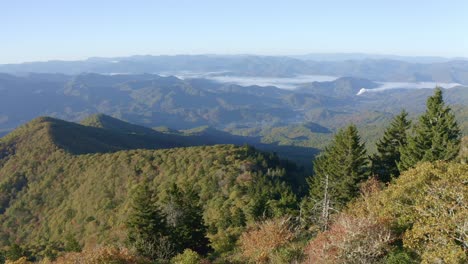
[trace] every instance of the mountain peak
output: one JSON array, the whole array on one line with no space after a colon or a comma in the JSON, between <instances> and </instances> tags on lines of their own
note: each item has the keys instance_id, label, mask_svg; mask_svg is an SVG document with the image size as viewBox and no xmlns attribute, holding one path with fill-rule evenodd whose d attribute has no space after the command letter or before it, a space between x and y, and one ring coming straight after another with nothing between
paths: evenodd
<instances>
[{"instance_id":1,"label":"mountain peak","mask_svg":"<svg viewBox=\"0 0 468 264\"><path fill-rule=\"evenodd\" d=\"M0 139L0 153L13 153L20 152L29 153L33 155L37 154L42 155L50 153L60 148L56 141L54 140L55 128L63 126L60 123L65 121L45 116L36 118L27 123L22 125L7 135Z\"/></svg>"},{"instance_id":2,"label":"mountain peak","mask_svg":"<svg viewBox=\"0 0 468 264\"><path fill-rule=\"evenodd\" d=\"M142 126L126 122L120 119L107 115L100 113L89 116L79 123L85 126L105 129L120 133L127 134L150 135L160 134L158 132L152 129Z\"/></svg>"},{"instance_id":3,"label":"mountain peak","mask_svg":"<svg viewBox=\"0 0 468 264\"><path fill-rule=\"evenodd\" d=\"M0 140L0 148L9 147L21 151L36 151L43 148L42 152L48 152L60 149L73 154L99 153L110 152L129 149L153 149L184 146L184 144L171 136L160 133L151 129L131 124L109 116L101 114L97 114L89 117L83 120L84 125L53 118L51 117L39 117L21 126Z\"/></svg>"}]
</instances>

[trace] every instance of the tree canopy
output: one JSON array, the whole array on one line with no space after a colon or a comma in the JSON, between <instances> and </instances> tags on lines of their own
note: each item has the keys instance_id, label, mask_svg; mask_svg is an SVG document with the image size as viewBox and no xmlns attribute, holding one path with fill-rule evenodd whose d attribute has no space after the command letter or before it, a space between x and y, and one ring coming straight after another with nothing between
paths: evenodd
<instances>
[{"instance_id":1,"label":"tree canopy","mask_svg":"<svg viewBox=\"0 0 468 264\"><path fill-rule=\"evenodd\" d=\"M382 182L389 182L391 178L399 175L399 171L397 165L400 161L400 149L407 145L407 131L409 130L411 123L407 118L408 114L405 110L402 110L400 114L394 117L388 128L386 129L382 138L376 143L377 149L377 153L372 156L372 171Z\"/></svg>"},{"instance_id":2,"label":"tree canopy","mask_svg":"<svg viewBox=\"0 0 468 264\"><path fill-rule=\"evenodd\" d=\"M403 171L408 169L422 161L435 161L440 160L447 161L455 159L459 152L461 137L460 130L450 107L445 105L441 88L436 88L433 96L429 97L426 104L426 112L420 116L419 120L414 129L413 135L408 140L408 144L401 149L401 160L398 164L399 171Z\"/></svg>"},{"instance_id":3,"label":"tree canopy","mask_svg":"<svg viewBox=\"0 0 468 264\"><path fill-rule=\"evenodd\" d=\"M370 174L369 164L364 144L360 142L360 138L357 129L354 125L350 125L344 129L339 130L336 134L332 142L314 162L314 176L309 180L310 186L310 200L309 211L319 207L321 211L321 221L323 226L326 227L330 210L336 211L341 209L348 202L359 194L359 187L360 183L368 178Z\"/></svg>"}]
</instances>

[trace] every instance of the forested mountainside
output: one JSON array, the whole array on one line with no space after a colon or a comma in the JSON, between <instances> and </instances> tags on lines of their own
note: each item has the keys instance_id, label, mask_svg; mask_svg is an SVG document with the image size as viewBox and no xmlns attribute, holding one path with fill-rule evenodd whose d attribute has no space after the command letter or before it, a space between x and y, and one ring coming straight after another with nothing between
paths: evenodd
<instances>
[{"instance_id":1,"label":"forested mountainside","mask_svg":"<svg viewBox=\"0 0 468 264\"><path fill-rule=\"evenodd\" d=\"M467 262L468 238L464 229L468 218L466 137L462 140L462 135L453 110L444 102L442 90L438 89L426 100L426 111L412 123L406 111L402 111L386 124L383 135L376 144L376 153L370 155L357 127L349 125L338 130L320 155L313 159L313 173L304 184L302 173L295 164L279 159L277 155L259 151L249 146L223 145L186 147L201 130L177 131L161 128L155 130L131 124L103 115L92 116L82 121L82 125L48 117L38 118L20 127L0 140L0 259L12 263L221 263L461 263ZM316 132L325 132L323 127L308 125Z\"/></svg>"},{"instance_id":2,"label":"forested mountainside","mask_svg":"<svg viewBox=\"0 0 468 264\"><path fill-rule=\"evenodd\" d=\"M236 135L256 138L261 143L282 145L285 149L289 146L312 148L322 148L331 140L333 132L351 122L355 123L362 132L363 139L368 142L375 142L382 134L384 125L404 107L413 118L424 110L424 99L432 93L432 89L400 89L375 92L368 92L356 96L363 86L371 90L377 83L364 79L345 77L333 81L304 84L295 90L285 90L274 87L246 86L217 82L206 79L181 79L174 77L163 77L155 74L115 75L83 74L72 76L57 74L39 74L35 73L21 77L5 74L0 75L0 134L4 134L38 116L49 116L77 122L92 114L103 113L132 123L154 128L163 126L172 129L197 129L201 126L207 126ZM468 91L465 87L455 87L445 90L445 100L452 105L463 133L468 134L468 113L466 104ZM371 145L368 150L376 151ZM239 143L229 141L220 143Z\"/></svg>"},{"instance_id":3,"label":"forested mountainside","mask_svg":"<svg viewBox=\"0 0 468 264\"><path fill-rule=\"evenodd\" d=\"M141 147L140 141L123 140L123 145L118 148L114 145L121 142L122 138L112 138L107 131L104 137L99 137L98 129L89 128L50 118L41 118L28 123L1 140L0 187L1 191L1 242L3 246L13 243L18 243L42 254L53 253L66 245L68 238L86 245L113 243L123 243L125 239L124 227L130 204L129 193L139 183L145 182L156 194L158 200L163 201L173 183L183 190L190 189L197 193L197 199L190 202L200 206L200 212L209 231L208 237L213 241L212 246L221 248L239 235L245 225L267 215L279 215L297 207L295 194L291 191L295 169L294 165L280 161L276 156L259 152L249 147L236 147L232 145L205 146L186 148L175 148L160 150L138 150L116 151L120 149L135 149Z\"/></svg>"}]
</instances>

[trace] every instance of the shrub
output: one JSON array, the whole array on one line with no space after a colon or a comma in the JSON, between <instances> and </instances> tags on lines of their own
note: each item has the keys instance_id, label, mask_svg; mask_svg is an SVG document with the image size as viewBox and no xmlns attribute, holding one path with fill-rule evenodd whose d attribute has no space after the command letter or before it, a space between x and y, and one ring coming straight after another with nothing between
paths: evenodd
<instances>
[{"instance_id":1,"label":"shrub","mask_svg":"<svg viewBox=\"0 0 468 264\"><path fill-rule=\"evenodd\" d=\"M242 234L240 238L240 246L242 254L242 257L251 262L260 263L267 263L270 259L273 252L291 241L292 241L295 235L291 227L290 219L286 218L275 219L267 220L251 228Z\"/></svg>"},{"instance_id":2,"label":"shrub","mask_svg":"<svg viewBox=\"0 0 468 264\"><path fill-rule=\"evenodd\" d=\"M396 250L392 251L387 255L383 261L384 264L415 264L420 262L414 260L414 258L411 253L403 250Z\"/></svg>"},{"instance_id":3,"label":"shrub","mask_svg":"<svg viewBox=\"0 0 468 264\"><path fill-rule=\"evenodd\" d=\"M7 264L32 264L32 262L28 261L26 257L22 257L16 260L8 260L4 263Z\"/></svg>"},{"instance_id":4,"label":"shrub","mask_svg":"<svg viewBox=\"0 0 468 264\"><path fill-rule=\"evenodd\" d=\"M275 251L271 254L269 262L272 263L278 264L282 263L286 264L301 263L304 258L304 249L301 243L293 243L285 245L286 246L282 247Z\"/></svg>"},{"instance_id":5,"label":"shrub","mask_svg":"<svg viewBox=\"0 0 468 264\"><path fill-rule=\"evenodd\" d=\"M54 264L72 264L76 263L109 264L148 264L152 263L148 260L138 256L133 253L126 248L104 247L99 247L92 249L83 251L79 253L75 252L71 252L64 255L49 263Z\"/></svg>"},{"instance_id":6,"label":"shrub","mask_svg":"<svg viewBox=\"0 0 468 264\"><path fill-rule=\"evenodd\" d=\"M171 260L171 263L176 264L198 264L202 262L202 257L196 252L190 249L185 249L184 252L177 255Z\"/></svg>"},{"instance_id":7,"label":"shrub","mask_svg":"<svg viewBox=\"0 0 468 264\"><path fill-rule=\"evenodd\" d=\"M389 248L389 244L395 239L389 227L389 223L385 220L374 217L362 218L342 213L328 230L319 234L315 239L313 239L306 249L307 259L307 263L374 263L383 257L387 252Z\"/></svg>"}]
</instances>

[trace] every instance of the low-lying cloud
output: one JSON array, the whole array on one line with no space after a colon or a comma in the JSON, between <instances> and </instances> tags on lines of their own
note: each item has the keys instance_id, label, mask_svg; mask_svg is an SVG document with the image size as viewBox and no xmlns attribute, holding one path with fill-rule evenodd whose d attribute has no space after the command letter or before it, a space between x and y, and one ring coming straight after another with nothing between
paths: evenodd
<instances>
[{"instance_id":1,"label":"low-lying cloud","mask_svg":"<svg viewBox=\"0 0 468 264\"><path fill-rule=\"evenodd\" d=\"M240 76L233 76L223 75L228 72L219 71L221 72L190 72L167 73L162 75L173 75L181 79L198 78L202 78L224 83L230 83L245 86L255 85L262 86L274 86L282 89L293 90L302 85L314 82L320 82L333 81L339 78L335 76L321 75L301 75L293 77L262 77ZM370 89L364 87L356 94L359 95L371 92L380 92L397 89L421 89L434 88L437 86L447 89L462 85L458 83L423 82L377 82L380 86Z\"/></svg>"},{"instance_id":2,"label":"low-lying cloud","mask_svg":"<svg viewBox=\"0 0 468 264\"><path fill-rule=\"evenodd\" d=\"M303 84L309 83L317 81L319 82L332 81L337 79L338 77L322 75L302 75L300 76L292 77L288 78L258 77L229 76L220 76L210 77L209 79L224 83L233 83L244 86L254 85L263 86L275 86L279 88L284 89L292 90Z\"/></svg>"},{"instance_id":3,"label":"low-lying cloud","mask_svg":"<svg viewBox=\"0 0 468 264\"><path fill-rule=\"evenodd\" d=\"M230 83L245 86L257 85L260 86L274 86L279 88L284 89L292 90L303 84L309 83L317 81L319 82L332 81L340 78L335 76L319 75L301 75L293 77L262 77L240 76L233 76L223 75L224 72L200 72L202 73L184 71L184 72L171 73L169 72L161 73L161 75L173 75L177 77L182 79L197 78L202 78L211 80L216 81L222 83Z\"/></svg>"},{"instance_id":4,"label":"low-lying cloud","mask_svg":"<svg viewBox=\"0 0 468 264\"><path fill-rule=\"evenodd\" d=\"M437 86L447 89L453 88L454 87L462 85L458 83L449 83L427 82L378 82L381 84L379 87L371 89L363 88L361 88L357 95L361 95L362 94L372 92L379 92L396 89L423 89L434 88Z\"/></svg>"}]
</instances>

